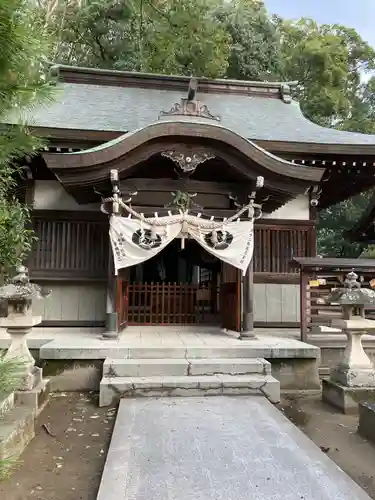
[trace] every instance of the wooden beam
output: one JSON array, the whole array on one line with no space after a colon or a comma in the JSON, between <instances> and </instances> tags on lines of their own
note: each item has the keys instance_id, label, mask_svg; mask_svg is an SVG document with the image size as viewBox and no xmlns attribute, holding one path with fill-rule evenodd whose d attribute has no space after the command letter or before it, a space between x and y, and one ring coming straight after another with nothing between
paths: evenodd
<instances>
[{"instance_id":1,"label":"wooden beam","mask_svg":"<svg viewBox=\"0 0 375 500\"><path fill-rule=\"evenodd\" d=\"M316 222L312 220L284 219L261 218L255 221L255 227L261 226L266 226L266 229L274 229L285 230L296 229L294 230L302 229L308 227L314 227Z\"/></svg>"},{"instance_id":2,"label":"wooden beam","mask_svg":"<svg viewBox=\"0 0 375 500\"><path fill-rule=\"evenodd\" d=\"M87 179L92 178L93 170L98 169L105 178L109 162L118 161L123 157L143 146L142 150L147 149L147 145L153 144L154 149L153 154L163 151L160 140L173 136L183 138L183 143L188 137L202 144L203 140L216 142L215 148L211 148L216 156L223 158L239 156L243 159L242 164L235 162L236 168L243 173L245 178L250 178L249 164L257 165L257 170L261 171L266 179L276 177L281 184L286 183L286 191L291 193L298 183L301 190L304 186L315 184L320 181L324 171L313 167L302 168L268 153L268 151L259 147L230 130L222 127L215 127L208 123L192 124L188 122L158 122L145 127L115 143L99 149L95 149L69 156L69 163L66 162L66 156L62 155L45 154L43 156L49 168L60 176L78 167L85 172ZM120 170L126 170L125 166Z\"/></svg>"},{"instance_id":3,"label":"wooden beam","mask_svg":"<svg viewBox=\"0 0 375 500\"><path fill-rule=\"evenodd\" d=\"M299 284L299 273L285 273L281 274L277 273L257 272L254 275L254 283L259 284Z\"/></svg>"},{"instance_id":4,"label":"wooden beam","mask_svg":"<svg viewBox=\"0 0 375 500\"><path fill-rule=\"evenodd\" d=\"M108 215L102 213L98 206L98 211L85 211L63 210L32 210L31 215L32 219L37 219L53 221L60 221L91 222L103 223L108 225Z\"/></svg>"},{"instance_id":5,"label":"wooden beam","mask_svg":"<svg viewBox=\"0 0 375 500\"><path fill-rule=\"evenodd\" d=\"M139 191L162 192L173 192L182 189L191 193L198 193L217 194L228 195L232 193L244 193L248 191L249 195L253 187L251 182L235 183L188 180L179 179L159 178L155 179L147 178L132 178L119 182L120 190L123 192Z\"/></svg>"}]
</instances>

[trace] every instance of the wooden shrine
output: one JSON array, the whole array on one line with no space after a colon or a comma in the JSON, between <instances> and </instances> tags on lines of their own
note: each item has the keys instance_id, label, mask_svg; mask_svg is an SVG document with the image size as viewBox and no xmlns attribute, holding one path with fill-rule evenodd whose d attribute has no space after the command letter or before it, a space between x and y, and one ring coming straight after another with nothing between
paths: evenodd
<instances>
[{"instance_id":1,"label":"wooden shrine","mask_svg":"<svg viewBox=\"0 0 375 500\"><path fill-rule=\"evenodd\" d=\"M291 97L291 84L201 79L56 66L51 70L56 80L56 101L49 106L34 110L30 118L34 132L47 138L46 150L31 159L25 159L25 174L18 187L18 195L32 206L33 222L38 239L29 262L31 278L38 282L47 283L54 293L41 312L44 326L114 326L114 318L119 328L129 324L218 324L240 331L246 322L260 326L296 326L300 322L298 265L289 264L294 257L314 257L316 253L316 211L363 191L375 183L375 137L320 127L307 120ZM165 249L162 261L151 261L124 270L118 278L114 276L108 237L108 215L100 211L101 201L113 193L110 172L118 171L118 193L139 213L151 216L177 212L184 207L209 219L221 220L231 217L254 196L254 202L261 206L262 216L255 221L253 260L245 279L234 269L212 259L188 240L183 251L177 240ZM264 187L256 190L256 179L264 178Z\"/></svg>"}]
</instances>

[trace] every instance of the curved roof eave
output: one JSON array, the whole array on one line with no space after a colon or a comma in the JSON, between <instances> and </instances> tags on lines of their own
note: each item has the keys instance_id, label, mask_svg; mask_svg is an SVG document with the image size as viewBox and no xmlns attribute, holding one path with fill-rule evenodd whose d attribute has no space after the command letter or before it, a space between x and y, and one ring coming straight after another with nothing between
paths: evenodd
<instances>
[{"instance_id":1,"label":"curved roof eave","mask_svg":"<svg viewBox=\"0 0 375 500\"><path fill-rule=\"evenodd\" d=\"M154 139L173 136L202 138L219 141L229 145L273 174L284 176L315 184L321 180L325 169L297 165L278 157L233 131L206 119L185 117L180 119L164 119L132 132L128 133L99 146L79 152L58 154L44 153L43 156L50 170L58 169L61 171L79 168L83 169L110 162ZM66 161L69 156L69 162Z\"/></svg>"}]
</instances>

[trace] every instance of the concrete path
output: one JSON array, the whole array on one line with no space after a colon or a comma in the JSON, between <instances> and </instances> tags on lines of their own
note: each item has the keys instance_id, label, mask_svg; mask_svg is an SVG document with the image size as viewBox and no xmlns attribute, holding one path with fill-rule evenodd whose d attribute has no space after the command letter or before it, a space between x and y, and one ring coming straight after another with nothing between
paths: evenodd
<instances>
[{"instance_id":1,"label":"concrete path","mask_svg":"<svg viewBox=\"0 0 375 500\"><path fill-rule=\"evenodd\" d=\"M97 500L370 500L367 494L361 489L270 403L264 397L218 397L175 399L125 399L121 402Z\"/></svg>"}]
</instances>

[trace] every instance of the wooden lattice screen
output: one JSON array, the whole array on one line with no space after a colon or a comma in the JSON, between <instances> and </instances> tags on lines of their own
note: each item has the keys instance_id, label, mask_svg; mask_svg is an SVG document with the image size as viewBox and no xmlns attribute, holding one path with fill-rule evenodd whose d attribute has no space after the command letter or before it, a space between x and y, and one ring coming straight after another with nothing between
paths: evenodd
<instances>
[{"instance_id":1,"label":"wooden lattice screen","mask_svg":"<svg viewBox=\"0 0 375 500\"><path fill-rule=\"evenodd\" d=\"M34 230L37 237L29 264L31 276L35 278L45 278L50 276L72 278L81 278L98 279L107 277L108 255L108 224L100 221L84 220L57 220L35 217L33 221Z\"/></svg>"},{"instance_id":2,"label":"wooden lattice screen","mask_svg":"<svg viewBox=\"0 0 375 500\"><path fill-rule=\"evenodd\" d=\"M203 322L210 317L206 308L210 301L210 297L211 290L207 288L208 296L203 295L204 290L199 288L199 284L156 283L141 283L139 284L129 284L127 288L128 298L128 324L195 324Z\"/></svg>"},{"instance_id":3,"label":"wooden lattice screen","mask_svg":"<svg viewBox=\"0 0 375 500\"><path fill-rule=\"evenodd\" d=\"M261 225L255 227L254 256L254 272L275 274L290 273L298 273L298 267L291 267L290 261L295 257L308 257L315 254L315 231L313 225L292 225L288 223L278 224L267 224L267 220L263 220Z\"/></svg>"}]
</instances>

